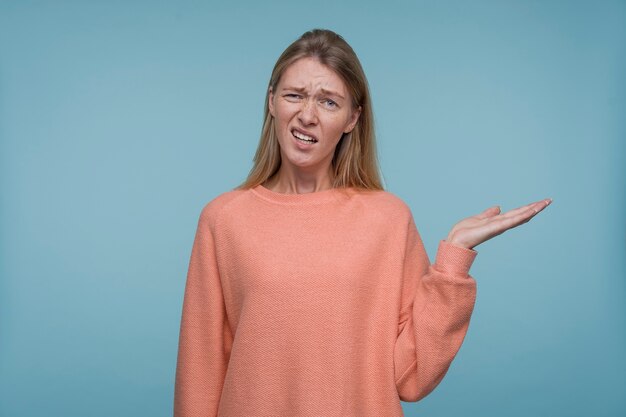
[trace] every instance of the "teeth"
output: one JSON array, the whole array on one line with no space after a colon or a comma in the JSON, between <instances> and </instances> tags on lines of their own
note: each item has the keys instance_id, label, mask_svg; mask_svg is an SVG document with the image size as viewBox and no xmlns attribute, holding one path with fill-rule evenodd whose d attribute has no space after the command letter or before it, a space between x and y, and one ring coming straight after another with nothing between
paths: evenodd
<instances>
[{"instance_id":1,"label":"teeth","mask_svg":"<svg viewBox=\"0 0 626 417\"><path fill-rule=\"evenodd\" d=\"M300 133L294 130L293 132L294 136L300 139L312 142L315 142L315 140L311 137Z\"/></svg>"}]
</instances>

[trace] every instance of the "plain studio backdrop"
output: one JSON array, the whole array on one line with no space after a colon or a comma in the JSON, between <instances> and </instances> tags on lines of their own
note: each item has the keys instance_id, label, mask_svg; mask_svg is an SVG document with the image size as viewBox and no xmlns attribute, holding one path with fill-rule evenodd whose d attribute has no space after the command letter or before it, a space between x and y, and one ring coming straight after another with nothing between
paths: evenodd
<instances>
[{"instance_id":1,"label":"plain studio backdrop","mask_svg":"<svg viewBox=\"0 0 626 417\"><path fill-rule=\"evenodd\" d=\"M504 211L550 196L555 202L531 221L476 247L478 255L470 273L478 282L477 300L467 337L442 383L420 403L402 403L407 416L616 416L626 412L626 314L625 302L626 254L626 3L622 1L398 1L330 1L308 2L0 1L0 244L0 416L171 416L178 337L187 267L200 209L210 200L240 183L249 171L260 134L265 93L271 70L280 53L305 31L317 27L335 30L353 46L366 72L372 92L378 144L386 187L411 206L432 262L438 243L456 222L499 203Z\"/></svg>"}]
</instances>

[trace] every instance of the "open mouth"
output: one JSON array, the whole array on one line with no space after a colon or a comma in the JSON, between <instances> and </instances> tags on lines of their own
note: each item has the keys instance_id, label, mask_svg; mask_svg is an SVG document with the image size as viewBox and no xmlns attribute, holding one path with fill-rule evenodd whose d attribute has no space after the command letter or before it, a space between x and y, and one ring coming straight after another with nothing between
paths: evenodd
<instances>
[{"instance_id":1,"label":"open mouth","mask_svg":"<svg viewBox=\"0 0 626 417\"><path fill-rule=\"evenodd\" d=\"M292 131L293 136L298 140L304 143L314 143L318 142L318 140L312 136L306 135L294 129Z\"/></svg>"}]
</instances>

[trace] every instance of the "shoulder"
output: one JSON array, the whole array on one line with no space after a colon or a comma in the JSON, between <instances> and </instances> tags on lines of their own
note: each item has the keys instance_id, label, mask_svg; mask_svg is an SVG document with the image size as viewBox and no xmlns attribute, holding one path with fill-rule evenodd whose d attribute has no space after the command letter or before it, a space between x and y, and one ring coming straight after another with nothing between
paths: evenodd
<instances>
[{"instance_id":1,"label":"shoulder","mask_svg":"<svg viewBox=\"0 0 626 417\"><path fill-rule=\"evenodd\" d=\"M377 211L397 217L405 217L411 215L411 209L405 201L395 194L390 191L384 190L373 190L360 193L366 201L368 206Z\"/></svg>"},{"instance_id":2,"label":"shoulder","mask_svg":"<svg viewBox=\"0 0 626 417\"><path fill-rule=\"evenodd\" d=\"M401 198L397 195L387 190L371 190L359 193L367 207L367 208L390 221L397 221L408 222L412 215L409 205Z\"/></svg>"},{"instance_id":3,"label":"shoulder","mask_svg":"<svg viewBox=\"0 0 626 417\"><path fill-rule=\"evenodd\" d=\"M201 223L205 223L211 226L214 225L221 212L230 204L245 194L249 190L235 189L221 193L208 202L202 207L199 220Z\"/></svg>"}]
</instances>

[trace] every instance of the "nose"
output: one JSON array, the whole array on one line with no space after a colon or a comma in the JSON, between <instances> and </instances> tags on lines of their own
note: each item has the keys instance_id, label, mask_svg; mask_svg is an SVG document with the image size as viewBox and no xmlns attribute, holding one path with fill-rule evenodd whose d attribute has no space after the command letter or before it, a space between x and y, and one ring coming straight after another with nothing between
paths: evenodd
<instances>
[{"instance_id":1,"label":"nose","mask_svg":"<svg viewBox=\"0 0 626 417\"><path fill-rule=\"evenodd\" d=\"M315 105L312 101L312 99L303 100L301 109L298 115L299 121L305 125L308 125L317 122L317 110Z\"/></svg>"}]
</instances>

